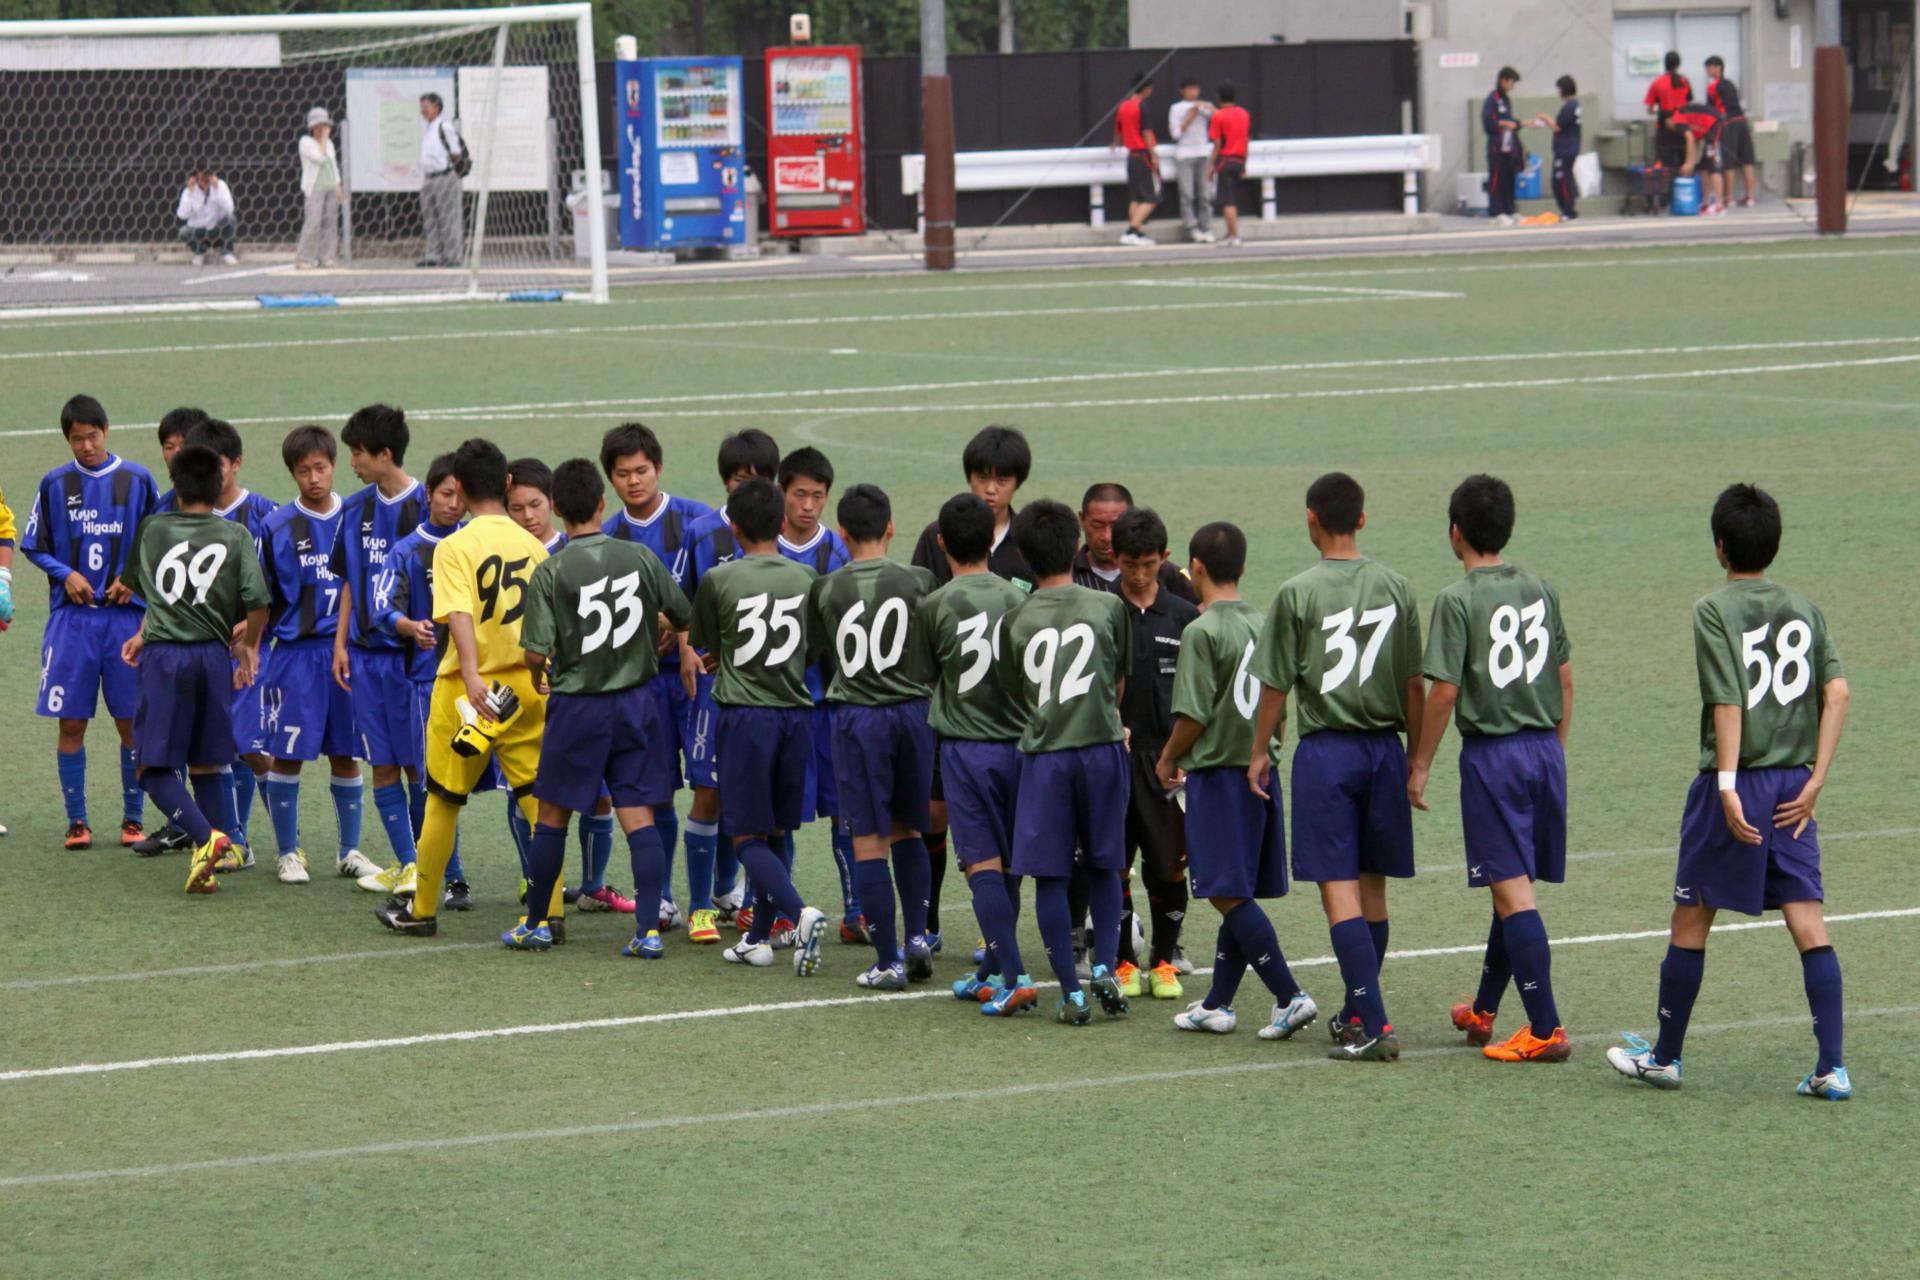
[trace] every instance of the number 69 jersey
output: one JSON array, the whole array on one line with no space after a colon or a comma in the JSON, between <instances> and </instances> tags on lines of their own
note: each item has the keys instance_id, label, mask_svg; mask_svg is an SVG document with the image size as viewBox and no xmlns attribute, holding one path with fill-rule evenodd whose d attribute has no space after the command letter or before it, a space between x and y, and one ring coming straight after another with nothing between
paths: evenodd
<instances>
[{"instance_id":1,"label":"number 69 jersey","mask_svg":"<svg viewBox=\"0 0 1920 1280\"><path fill-rule=\"evenodd\" d=\"M910 647L921 624L914 615L919 602L936 588L932 572L881 558L848 563L812 583L809 601L809 627L816 649L825 648L832 656L832 677L825 694L828 701L868 706L887 706L930 696L924 674L910 658Z\"/></svg>"},{"instance_id":2,"label":"number 69 jersey","mask_svg":"<svg viewBox=\"0 0 1920 1280\"><path fill-rule=\"evenodd\" d=\"M1557 592L1540 577L1507 563L1473 569L1443 590L1435 600L1425 661L1427 677L1459 686L1455 717L1462 735L1502 736L1526 730L1555 728L1564 712L1560 668L1570 660L1570 647L1562 622Z\"/></svg>"},{"instance_id":3,"label":"number 69 jersey","mask_svg":"<svg viewBox=\"0 0 1920 1280\"><path fill-rule=\"evenodd\" d=\"M806 608L810 589L817 576L812 569L777 554L752 554L716 566L701 578L693 603L690 643L719 658L713 689L714 700L721 705L775 708L809 708L814 704L804 681L809 654Z\"/></svg>"},{"instance_id":4,"label":"number 69 jersey","mask_svg":"<svg viewBox=\"0 0 1920 1280\"><path fill-rule=\"evenodd\" d=\"M1254 606L1239 600L1220 600L1211 605L1183 631L1171 701L1171 712L1203 726L1202 734L1176 763L1187 771L1229 767L1246 768L1251 756L1261 686L1250 670L1264 618ZM1269 761L1278 764L1278 741L1268 743Z\"/></svg>"},{"instance_id":5,"label":"number 69 jersey","mask_svg":"<svg viewBox=\"0 0 1920 1280\"><path fill-rule=\"evenodd\" d=\"M531 574L548 556L542 543L506 516L491 514L476 517L440 542L433 560L433 621L444 626L453 613L467 613L473 620L479 675L526 670L521 635ZM458 676L460 669L457 648L449 642L442 657L438 675Z\"/></svg>"},{"instance_id":6,"label":"number 69 jersey","mask_svg":"<svg viewBox=\"0 0 1920 1280\"><path fill-rule=\"evenodd\" d=\"M1120 595L1073 585L1039 589L1007 613L1002 621L1000 654L997 664L1001 686L1027 724L1018 744L1024 754L1070 750L1124 740L1117 702L1119 684L1132 665L1132 628Z\"/></svg>"},{"instance_id":7,"label":"number 69 jersey","mask_svg":"<svg viewBox=\"0 0 1920 1280\"><path fill-rule=\"evenodd\" d=\"M658 672L656 617L664 613L676 630L687 627L692 610L661 559L643 543L621 541L597 533L571 539L564 548L533 570L519 642L525 651L548 656L551 691L566 694L611 694L648 683Z\"/></svg>"},{"instance_id":8,"label":"number 69 jersey","mask_svg":"<svg viewBox=\"0 0 1920 1280\"><path fill-rule=\"evenodd\" d=\"M1820 610L1804 597L1765 578L1732 580L1694 605L1694 646L1702 701L1700 770L1717 767L1713 714L1715 705L1738 705L1744 709L1739 764L1742 769L1808 766L1815 760L1825 684L1844 675L1838 652Z\"/></svg>"},{"instance_id":9,"label":"number 69 jersey","mask_svg":"<svg viewBox=\"0 0 1920 1280\"><path fill-rule=\"evenodd\" d=\"M256 556L253 538L244 526L212 513L189 514L170 512L149 517L139 525L127 562L123 580L148 604L143 634L149 643L195 644L209 642L229 646L233 626L253 610L270 606L269 588Z\"/></svg>"}]
</instances>

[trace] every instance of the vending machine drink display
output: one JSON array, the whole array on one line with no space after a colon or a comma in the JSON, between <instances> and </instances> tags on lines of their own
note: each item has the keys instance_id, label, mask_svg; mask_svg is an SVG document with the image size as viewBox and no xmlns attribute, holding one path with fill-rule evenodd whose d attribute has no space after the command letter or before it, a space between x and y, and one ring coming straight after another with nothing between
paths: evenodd
<instances>
[{"instance_id":1,"label":"vending machine drink display","mask_svg":"<svg viewBox=\"0 0 1920 1280\"><path fill-rule=\"evenodd\" d=\"M848 47L769 48L765 55L769 120L769 229L773 235L855 234L864 231L864 154L860 48Z\"/></svg>"},{"instance_id":2,"label":"vending machine drink display","mask_svg":"<svg viewBox=\"0 0 1920 1280\"><path fill-rule=\"evenodd\" d=\"M649 250L744 244L747 238L742 109L742 62L735 56L623 60L616 63L621 179L620 223L622 247Z\"/></svg>"}]
</instances>

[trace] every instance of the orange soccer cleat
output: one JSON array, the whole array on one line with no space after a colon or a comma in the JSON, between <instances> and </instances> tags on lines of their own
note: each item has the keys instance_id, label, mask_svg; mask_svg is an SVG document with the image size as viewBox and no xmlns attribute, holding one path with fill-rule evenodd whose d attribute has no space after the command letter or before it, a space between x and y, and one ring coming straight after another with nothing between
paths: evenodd
<instances>
[{"instance_id":1,"label":"orange soccer cleat","mask_svg":"<svg viewBox=\"0 0 1920 1280\"><path fill-rule=\"evenodd\" d=\"M1551 1037L1543 1039L1533 1035L1529 1026L1523 1024L1507 1041L1488 1045L1482 1050L1485 1056L1496 1061L1557 1063L1567 1061L1571 1055L1571 1045L1564 1028L1556 1027Z\"/></svg>"},{"instance_id":2,"label":"orange soccer cleat","mask_svg":"<svg viewBox=\"0 0 1920 1280\"><path fill-rule=\"evenodd\" d=\"M1456 1029L1464 1032L1468 1043L1475 1046L1486 1046L1492 1039L1495 1014L1478 1012L1470 1002L1459 1002L1450 1007L1452 1022Z\"/></svg>"}]
</instances>

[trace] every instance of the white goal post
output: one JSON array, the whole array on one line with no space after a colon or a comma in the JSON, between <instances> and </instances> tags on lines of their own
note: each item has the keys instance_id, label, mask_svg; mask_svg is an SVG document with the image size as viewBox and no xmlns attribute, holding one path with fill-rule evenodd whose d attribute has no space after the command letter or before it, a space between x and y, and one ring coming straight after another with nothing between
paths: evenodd
<instances>
[{"instance_id":1,"label":"white goal post","mask_svg":"<svg viewBox=\"0 0 1920 1280\"><path fill-rule=\"evenodd\" d=\"M608 243L591 4L563 3L488 8L0 22L0 299L0 312L212 309L452 299L607 301Z\"/></svg>"}]
</instances>

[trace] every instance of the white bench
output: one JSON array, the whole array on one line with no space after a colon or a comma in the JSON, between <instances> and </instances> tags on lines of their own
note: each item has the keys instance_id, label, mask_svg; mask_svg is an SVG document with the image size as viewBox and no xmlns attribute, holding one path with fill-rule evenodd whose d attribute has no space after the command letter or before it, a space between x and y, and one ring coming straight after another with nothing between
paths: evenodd
<instances>
[{"instance_id":1,"label":"white bench","mask_svg":"<svg viewBox=\"0 0 1920 1280\"><path fill-rule=\"evenodd\" d=\"M1368 136L1256 140L1250 142L1245 176L1261 180L1263 220L1277 218L1276 181L1283 178L1402 173L1403 209L1408 213L1418 212L1418 174L1441 170L1441 137L1427 133ZM1091 226L1105 224L1104 187L1126 183L1126 153L1115 146L964 152L955 155L956 191L1025 191L1032 188L1088 188ZM924 229L924 154L901 156L902 191L918 197ZM1157 148L1161 176L1170 183L1177 176L1171 143Z\"/></svg>"}]
</instances>

